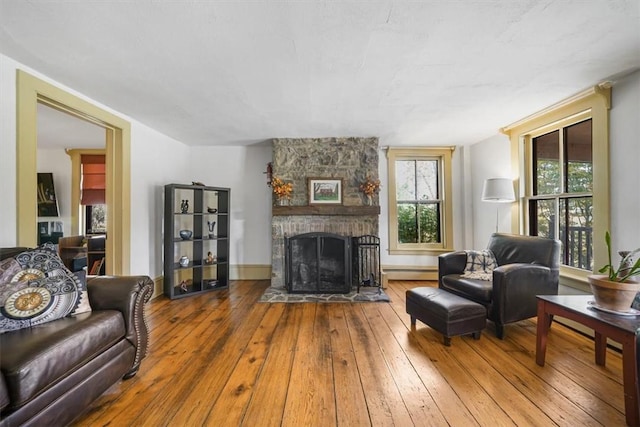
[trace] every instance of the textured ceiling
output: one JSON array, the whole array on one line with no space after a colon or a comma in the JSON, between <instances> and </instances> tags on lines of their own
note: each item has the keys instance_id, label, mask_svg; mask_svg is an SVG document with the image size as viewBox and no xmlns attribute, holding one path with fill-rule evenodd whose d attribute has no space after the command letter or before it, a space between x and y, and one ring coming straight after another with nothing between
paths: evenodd
<instances>
[{"instance_id":1,"label":"textured ceiling","mask_svg":"<svg viewBox=\"0 0 640 427\"><path fill-rule=\"evenodd\" d=\"M640 67L640 1L600 0L529 1L495 0L397 2L299 1L228 2L216 1L22 1L0 0L0 52L94 99L188 145L249 145L277 137L378 136L382 145L441 145L474 143L497 133L499 128L599 82Z\"/></svg>"}]
</instances>

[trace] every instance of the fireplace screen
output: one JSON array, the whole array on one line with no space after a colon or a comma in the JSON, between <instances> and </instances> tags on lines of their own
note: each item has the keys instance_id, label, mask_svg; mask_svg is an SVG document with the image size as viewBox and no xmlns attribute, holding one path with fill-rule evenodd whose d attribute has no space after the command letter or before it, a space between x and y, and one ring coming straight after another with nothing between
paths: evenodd
<instances>
[{"instance_id":1,"label":"fireplace screen","mask_svg":"<svg viewBox=\"0 0 640 427\"><path fill-rule=\"evenodd\" d=\"M361 287L378 287L378 292L381 293L381 277L380 254L380 239L372 234L353 238L353 279L357 286L358 293Z\"/></svg>"},{"instance_id":2,"label":"fireplace screen","mask_svg":"<svg viewBox=\"0 0 640 427\"><path fill-rule=\"evenodd\" d=\"M351 246L350 237L342 236L329 233L305 233L285 239L285 282L288 293L349 293L351 289Z\"/></svg>"}]
</instances>

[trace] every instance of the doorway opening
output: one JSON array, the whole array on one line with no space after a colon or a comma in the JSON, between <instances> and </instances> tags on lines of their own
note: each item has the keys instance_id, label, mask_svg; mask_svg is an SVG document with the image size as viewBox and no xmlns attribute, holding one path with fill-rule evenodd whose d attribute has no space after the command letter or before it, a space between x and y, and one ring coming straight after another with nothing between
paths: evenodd
<instances>
[{"instance_id":1,"label":"doorway opening","mask_svg":"<svg viewBox=\"0 0 640 427\"><path fill-rule=\"evenodd\" d=\"M17 76L17 145L16 150L17 172L16 186L17 198L17 246L35 247L37 243L37 161L37 104L41 103L102 127L106 130L106 204L110 212L118 212L107 217L107 227L109 238L106 243L107 274L120 275L129 274L130 268L130 123L78 97L18 69Z\"/></svg>"}]
</instances>

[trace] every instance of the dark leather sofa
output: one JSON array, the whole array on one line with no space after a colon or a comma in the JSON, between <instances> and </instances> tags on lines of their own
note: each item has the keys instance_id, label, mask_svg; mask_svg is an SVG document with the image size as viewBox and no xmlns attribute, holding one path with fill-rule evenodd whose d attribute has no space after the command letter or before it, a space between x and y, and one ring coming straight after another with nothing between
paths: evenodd
<instances>
[{"instance_id":1,"label":"dark leather sofa","mask_svg":"<svg viewBox=\"0 0 640 427\"><path fill-rule=\"evenodd\" d=\"M460 251L439 255L439 287L449 292L484 305L487 309L487 318L494 322L498 338L504 338L504 325L536 316L537 312L537 302L536 295L552 295L558 293L560 256L561 244L559 240L530 236L495 233L490 238L487 248L492 251L496 259L498 267L493 270L493 277L491 281L486 281L462 277L466 263L466 251Z\"/></svg>"},{"instance_id":2,"label":"dark leather sofa","mask_svg":"<svg viewBox=\"0 0 640 427\"><path fill-rule=\"evenodd\" d=\"M136 374L148 348L148 332L144 316L144 305L151 297L153 290L153 281L146 276L106 277L88 277L87 286L92 312L66 317L36 326L0 334L0 426L38 426L49 425L62 426L68 424L86 408L90 403L121 378L128 379ZM26 248L0 249L0 260L16 255Z\"/></svg>"}]
</instances>

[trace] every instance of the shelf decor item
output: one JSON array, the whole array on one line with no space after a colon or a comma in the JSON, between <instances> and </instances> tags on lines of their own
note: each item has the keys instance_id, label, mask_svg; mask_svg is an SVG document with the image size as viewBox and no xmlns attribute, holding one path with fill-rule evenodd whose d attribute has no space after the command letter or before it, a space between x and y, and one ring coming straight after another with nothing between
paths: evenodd
<instances>
[{"instance_id":1,"label":"shelf decor item","mask_svg":"<svg viewBox=\"0 0 640 427\"><path fill-rule=\"evenodd\" d=\"M373 196L379 192L381 187L380 179L373 179L367 176L364 182L360 184L360 190L365 194L368 205L373 205Z\"/></svg>"},{"instance_id":2,"label":"shelf decor item","mask_svg":"<svg viewBox=\"0 0 640 427\"><path fill-rule=\"evenodd\" d=\"M292 183L286 182L280 178L273 177L271 181L271 186L276 199L277 205L287 205L291 198L293 188Z\"/></svg>"},{"instance_id":3,"label":"shelf decor item","mask_svg":"<svg viewBox=\"0 0 640 427\"><path fill-rule=\"evenodd\" d=\"M214 232L215 224L216 226L216 221L207 221L208 228L209 232L208 234L209 238L215 238L216 236Z\"/></svg>"},{"instance_id":4,"label":"shelf decor item","mask_svg":"<svg viewBox=\"0 0 640 427\"><path fill-rule=\"evenodd\" d=\"M182 298L206 292L215 292L229 288L229 248L230 214L230 189L226 188L187 184L166 184L164 188L164 271L163 282L164 294L171 299ZM215 281L216 286L209 285Z\"/></svg>"},{"instance_id":5,"label":"shelf decor item","mask_svg":"<svg viewBox=\"0 0 640 427\"><path fill-rule=\"evenodd\" d=\"M594 295L595 303L598 307L617 312L625 313L631 311L631 305L637 293L640 292L640 282L629 279L636 275L640 275L640 258L634 264L631 257L640 252L640 248L630 251L625 251L616 269L613 264L611 256L611 238L608 230L605 234L605 242L607 246L608 258L608 263L599 270L600 275L591 275L587 277L592 291Z\"/></svg>"}]
</instances>

